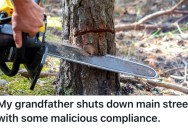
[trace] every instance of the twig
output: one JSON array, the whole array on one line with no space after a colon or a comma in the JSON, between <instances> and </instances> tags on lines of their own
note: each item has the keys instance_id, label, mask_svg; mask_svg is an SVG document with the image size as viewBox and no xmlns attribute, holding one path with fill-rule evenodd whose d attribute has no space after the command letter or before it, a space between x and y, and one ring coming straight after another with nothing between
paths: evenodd
<instances>
[{"instance_id":1,"label":"twig","mask_svg":"<svg viewBox=\"0 0 188 128\"><path fill-rule=\"evenodd\" d=\"M163 82L157 81L147 80L148 83L154 86L164 87L170 89L171 89L182 92L188 94L188 88L182 86L177 84L167 83L169 82Z\"/></svg>"},{"instance_id":2,"label":"twig","mask_svg":"<svg viewBox=\"0 0 188 128\"><path fill-rule=\"evenodd\" d=\"M170 75L171 78L178 80L184 80L184 77L180 76Z\"/></svg>"},{"instance_id":3,"label":"twig","mask_svg":"<svg viewBox=\"0 0 188 128\"><path fill-rule=\"evenodd\" d=\"M171 24L168 25L157 25L159 26L148 24L142 24L132 23L134 24L129 24L119 25L115 27L116 32L121 31L125 31L126 29L126 31L134 29L135 30L141 30L146 29L153 30L168 29L175 29L178 27L174 24L169 25Z\"/></svg>"},{"instance_id":4,"label":"twig","mask_svg":"<svg viewBox=\"0 0 188 128\"><path fill-rule=\"evenodd\" d=\"M178 70L183 70L185 68L181 67L177 67L177 68L170 69L164 72L166 74L174 72Z\"/></svg>"},{"instance_id":5,"label":"twig","mask_svg":"<svg viewBox=\"0 0 188 128\"><path fill-rule=\"evenodd\" d=\"M181 61L184 63L185 67L184 68L184 83L187 79L187 73L188 63L184 60Z\"/></svg>"},{"instance_id":6,"label":"twig","mask_svg":"<svg viewBox=\"0 0 188 128\"><path fill-rule=\"evenodd\" d=\"M162 29L169 28L173 28L173 29L177 27L176 24L174 24L167 26L160 26L150 25L142 24L145 22L151 19L164 15L170 15L174 13L175 14L177 14L178 12L178 14L182 12L183 14L188 13L188 12L182 11L180 11L176 10L177 7L181 5L185 2L187 1L185 0L181 0L180 2L171 8L167 10L161 11L159 11L155 13L148 15L141 19L137 22L136 23L128 24L121 26L117 26L115 27L116 31L116 32L121 31L129 30L134 29L134 30L149 29L153 30Z\"/></svg>"},{"instance_id":7,"label":"twig","mask_svg":"<svg viewBox=\"0 0 188 128\"><path fill-rule=\"evenodd\" d=\"M156 80L150 80L144 79L138 78L140 79L133 77L120 77L120 82L125 82L129 81L142 84L144 85L149 84L153 86L165 87L166 88L171 89L182 92L186 94L188 94L188 88L182 86L177 84L167 83L169 82L163 82Z\"/></svg>"},{"instance_id":8,"label":"twig","mask_svg":"<svg viewBox=\"0 0 188 128\"><path fill-rule=\"evenodd\" d=\"M188 14L183 17L177 20L176 23L180 24L184 22L187 22L188 18Z\"/></svg>"},{"instance_id":9,"label":"twig","mask_svg":"<svg viewBox=\"0 0 188 128\"><path fill-rule=\"evenodd\" d=\"M187 15L188 13L188 11L184 10L174 10L174 12L172 13L178 14L182 14Z\"/></svg>"},{"instance_id":10,"label":"twig","mask_svg":"<svg viewBox=\"0 0 188 128\"><path fill-rule=\"evenodd\" d=\"M50 76L57 76L59 74L57 73L49 73L41 72L39 76L39 78L44 78ZM21 70L20 69L19 74L22 74L20 75L25 77L28 78L30 77L30 75L27 71L23 70Z\"/></svg>"},{"instance_id":11,"label":"twig","mask_svg":"<svg viewBox=\"0 0 188 128\"><path fill-rule=\"evenodd\" d=\"M180 34L184 34L183 33L178 23L176 21L175 25L177 26L178 30L180 33Z\"/></svg>"},{"instance_id":12,"label":"twig","mask_svg":"<svg viewBox=\"0 0 188 128\"><path fill-rule=\"evenodd\" d=\"M165 15L169 15L173 13L177 7L181 5L188 0L181 0L180 2L171 8L167 10L161 11L159 11L150 15L148 15L137 22L137 24L141 24L151 19L155 18L159 16Z\"/></svg>"},{"instance_id":13,"label":"twig","mask_svg":"<svg viewBox=\"0 0 188 128\"><path fill-rule=\"evenodd\" d=\"M177 26L178 30L182 36L184 34L181 29L179 25L181 22L185 22L186 20L186 23L188 19L188 15L187 15L183 17L182 18L177 20L174 24Z\"/></svg>"}]
</instances>

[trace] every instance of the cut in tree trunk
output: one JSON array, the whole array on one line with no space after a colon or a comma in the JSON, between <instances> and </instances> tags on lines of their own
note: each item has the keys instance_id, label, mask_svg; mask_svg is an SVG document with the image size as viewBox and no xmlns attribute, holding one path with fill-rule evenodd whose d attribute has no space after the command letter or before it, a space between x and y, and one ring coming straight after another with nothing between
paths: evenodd
<instances>
[{"instance_id":1,"label":"cut in tree trunk","mask_svg":"<svg viewBox=\"0 0 188 128\"><path fill-rule=\"evenodd\" d=\"M63 0L63 43L69 43L76 46L83 48L86 52L92 55L96 55L115 54L116 50L116 47L114 42L115 38L114 25L113 18L114 0ZM118 94L120 84L119 83L119 78L118 74L86 66L74 63L69 62L62 60L60 70L59 81L60 85L57 92L58 94L79 95L111 95Z\"/></svg>"}]
</instances>

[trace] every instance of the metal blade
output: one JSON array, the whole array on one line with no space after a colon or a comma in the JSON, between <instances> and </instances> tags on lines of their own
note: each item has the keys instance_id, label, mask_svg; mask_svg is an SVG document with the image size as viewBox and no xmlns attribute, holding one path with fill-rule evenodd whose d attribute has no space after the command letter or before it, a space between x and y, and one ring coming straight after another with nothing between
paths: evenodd
<instances>
[{"instance_id":1,"label":"metal blade","mask_svg":"<svg viewBox=\"0 0 188 128\"><path fill-rule=\"evenodd\" d=\"M68 45L47 42L47 43L49 47L49 55L64 59L68 61L90 66L106 70L114 72L127 74L140 77L149 78L156 78L157 76L157 74L155 70L148 66L131 61L119 58L111 55L99 56L91 56L89 55L82 49ZM1 34L2 33L10 35L13 35L12 28L11 24L7 24L5 25L0 25Z\"/></svg>"},{"instance_id":2,"label":"metal blade","mask_svg":"<svg viewBox=\"0 0 188 128\"><path fill-rule=\"evenodd\" d=\"M86 53L83 49L75 47L68 45L47 42L47 43L49 47L49 55L52 56L64 59L68 61L77 63L90 66L109 71L131 75L146 78L156 78L157 76L157 75L156 71L152 68L148 66L131 61L119 58L111 55L99 56L91 56Z\"/></svg>"}]
</instances>

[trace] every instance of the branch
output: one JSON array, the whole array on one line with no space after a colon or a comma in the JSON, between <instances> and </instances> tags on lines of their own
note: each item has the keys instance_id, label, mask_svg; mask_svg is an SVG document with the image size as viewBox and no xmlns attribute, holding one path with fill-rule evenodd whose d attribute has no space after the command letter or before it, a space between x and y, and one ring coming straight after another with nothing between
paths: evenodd
<instances>
[{"instance_id":1,"label":"branch","mask_svg":"<svg viewBox=\"0 0 188 128\"><path fill-rule=\"evenodd\" d=\"M182 14L187 15L188 13L188 11L184 10L174 10L173 13L176 14Z\"/></svg>"},{"instance_id":2,"label":"branch","mask_svg":"<svg viewBox=\"0 0 188 128\"><path fill-rule=\"evenodd\" d=\"M176 71L183 70L185 68L181 67L177 67L177 68L170 69L164 72L164 74L170 74Z\"/></svg>"},{"instance_id":3,"label":"branch","mask_svg":"<svg viewBox=\"0 0 188 128\"><path fill-rule=\"evenodd\" d=\"M127 83L125 82L129 81L142 84L143 85L149 84L153 86L166 87L164 88L171 89L182 92L186 94L188 94L188 88L182 86L177 84L167 83L169 82L163 82L155 80L149 80L131 77L120 77L120 82Z\"/></svg>"},{"instance_id":4,"label":"branch","mask_svg":"<svg viewBox=\"0 0 188 128\"><path fill-rule=\"evenodd\" d=\"M131 24L127 24L119 26L114 27L116 28L116 32L121 31L125 31L135 29L133 30L138 30L147 29L152 30L167 29L174 29L178 27L174 24L168 25L158 25L160 26L145 24L140 24L135 23Z\"/></svg>"},{"instance_id":5,"label":"branch","mask_svg":"<svg viewBox=\"0 0 188 128\"><path fill-rule=\"evenodd\" d=\"M159 11L150 15L148 15L137 22L137 24L141 24L147 21L148 20L158 17L164 15L168 15L173 13L177 7L181 5L188 0L181 0L180 2L171 8L167 10L161 11Z\"/></svg>"},{"instance_id":6,"label":"branch","mask_svg":"<svg viewBox=\"0 0 188 128\"><path fill-rule=\"evenodd\" d=\"M155 13L148 15L141 19L137 22L136 23L128 24L120 26L116 26L116 28L115 26L116 32L121 31L129 30L133 29L135 30L148 29L152 30L163 29L167 29L165 28L172 29L176 28L178 27L174 24L167 26L160 26L150 25L142 24L148 20L164 15L169 15L174 13L175 14L187 14L188 12L188 11L180 11L176 10L177 7L181 5L185 2L187 1L185 0L181 0L180 2L171 8L167 10L159 11Z\"/></svg>"},{"instance_id":7,"label":"branch","mask_svg":"<svg viewBox=\"0 0 188 128\"><path fill-rule=\"evenodd\" d=\"M49 73L41 72L39 76L39 78L44 78L50 76L57 76L59 74L55 73ZM25 77L28 78L30 77L30 74L25 70L21 70L20 69L19 74L22 74L20 75Z\"/></svg>"}]
</instances>

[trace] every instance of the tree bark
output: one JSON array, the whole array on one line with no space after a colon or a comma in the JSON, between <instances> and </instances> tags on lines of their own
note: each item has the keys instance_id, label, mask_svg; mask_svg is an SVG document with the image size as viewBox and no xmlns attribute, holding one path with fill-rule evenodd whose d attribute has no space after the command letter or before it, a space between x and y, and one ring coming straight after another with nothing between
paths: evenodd
<instances>
[{"instance_id":1,"label":"tree bark","mask_svg":"<svg viewBox=\"0 0 188 128\"><path fill-rule=\"evenodd\" d=\"M113 18L114 0L63 0L63 43L69 43L78 47L82 48L87 52L92 55L96 55L115 54L116 50L116 47L114 42L115 38L115 32ZM59 87L57 93L65 95L114 95L118 94L119 90L119 76L118 74L82 65L62 60L61 63L59 79L60 81Z\"/></svg>"}]
</instances>

